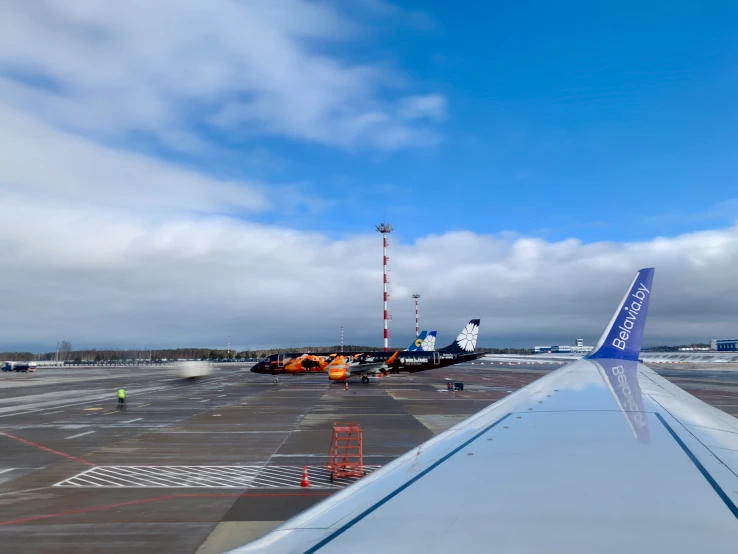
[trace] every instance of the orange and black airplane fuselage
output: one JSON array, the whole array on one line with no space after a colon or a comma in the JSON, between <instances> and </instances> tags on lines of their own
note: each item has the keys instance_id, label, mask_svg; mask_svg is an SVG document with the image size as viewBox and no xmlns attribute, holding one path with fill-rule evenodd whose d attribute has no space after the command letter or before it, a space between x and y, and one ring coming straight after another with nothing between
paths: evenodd
<instances>
[{"instance_id":1,"label":"orange and black airplane fuselage","mask_svg":"<svg viewBox=\"0 0 738 554\"><path fill-rule=\"evenodd\" d=\"M308 354L298 353L274 354L258 362L251 368L251 372L275 375L289 374L323 373L330 362L338 356L348 357L363 363L387 362L397 352L393 351L386 352L379 351L375 352L312 353ZM471 352L451 352L433 351L429 352L399 351L393 361L389 363L387 369L387 373L416 372L439 368L475 360L479 358L484 354ZM357 369L362 369L360 364Z\"/></svg>"},{"instance_id":2,"label":"orange and black airplane fuselage","mask_svg":"<svg viewBox=\"0 0 738 554\"><path fill-rule=\"evenodd\" d=\"M453 343L441 349L432 351L415 351L405 350L399 351L296 353L274 354L260 361L251 368L252 372L275 375L288 374L328 373L331 380L344 380L352 375L361 376L365 380L367 374L379 374L426 371L475 360L484 355L474 352L480 319L473 319L466 325Z\"/></svg>"}]
</instances>

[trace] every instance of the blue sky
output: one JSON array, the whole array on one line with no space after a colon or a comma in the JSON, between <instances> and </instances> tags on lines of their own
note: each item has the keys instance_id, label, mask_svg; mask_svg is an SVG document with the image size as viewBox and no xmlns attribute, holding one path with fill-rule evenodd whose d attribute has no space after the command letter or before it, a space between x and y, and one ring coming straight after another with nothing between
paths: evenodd
<instances>
[{"instance_id":1,"label":"blue sky","mask_svg":"<svg viewBox=\"0 0 738 554\"><path fill-rule=\"evenodd\" d=\"M422 326L439 329L439 343L447 343L470 318L482 318L480 345L568 344L577 335L594 342L636 269L658 267L647 343L675 343L733 335L738 304L738 154L738 42L738 5L731 3L503 3L360 0L211 0L206 3L92 0L84 3L11 3L4 9L0 46L0 224L1 296L14 319L0 320L0 348L50 349L61 339L80 345L135 347L195 344L221 347L229 334L237 347L333 343L342 324L351 343L376 344L381 338L381 244L373 226L385 218L396 226L390 251L392 339L406 345L414 331L413 292L422 294Z\"/></svg>"},{"instance_id":2,"label":"blue sky","mask_svg":"<svg viewBox=\"0 0 738 554\"><path fill-rule=\"evenodd\" d=\"M297 181L335 203L330 216L316 223L297 223L332 232L358 232L387 214L406 239L452 229L471 229L484 233L508 230L555 239L575 236L583 240L640 240L732 223L737 213L735 205L719 205L738 196L736 145L738 141L738 47L733 39L738 31L738 7L733 3L620 3L616 6L585 2L543 6L535 2L491 3L400 2L406 10L424 9L434 23L418 30L398 23L388 29L372 28L368 40L357 40L346 56L376 56L400 68L413 86L444 95L448 106L445 120L434 126L440 141L432 146L380 152L286 141L266 142L260 136L245 144L266 148L276 159L274 168L262 168L268 178Z\"/></svg>"}]
</instances>

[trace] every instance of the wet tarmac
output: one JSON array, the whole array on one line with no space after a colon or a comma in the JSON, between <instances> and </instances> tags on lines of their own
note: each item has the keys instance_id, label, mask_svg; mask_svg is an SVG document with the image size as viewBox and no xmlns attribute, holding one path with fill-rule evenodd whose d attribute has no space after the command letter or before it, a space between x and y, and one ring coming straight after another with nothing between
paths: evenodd
<instances>
[{"instance_id":1,"label":"wet tarmac","mask_svg":"<svg viewBox=\"0 0 738 554\"><path fill-rule=\"evenodd\" d=\"M363 429L364 462L370 470L384 464L468 416L556 368L559 364L476 363L410 375L393 376L367 385L352 381L347 392L341 384L330 384L323 375L284 377L276 385L269 376L251 374L246 366L225 365L201 382L183 382L167 368L43 368L34 374L0 373L0 551L18 553L219 553L259 537L287 519L334 493L349 481L331 481L324 468L334 421L359 422ZM670 369L658 372L703 400L738 417L738 372ZM128 394L126 411L117 410L115 391L123 385ZM303 466L307 465L312 487L300 488ZM464 391L448 392L447 381L463 381Z\"/></svg>"}]
</instances>

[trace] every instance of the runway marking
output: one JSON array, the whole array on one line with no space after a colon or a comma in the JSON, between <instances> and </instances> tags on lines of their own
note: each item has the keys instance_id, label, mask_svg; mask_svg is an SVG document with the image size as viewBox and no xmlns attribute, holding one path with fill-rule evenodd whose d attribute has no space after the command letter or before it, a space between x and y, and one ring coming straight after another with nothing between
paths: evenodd
<instances>
[{"instance_id":1,"label":"runway marking","mask_svg":"<svg viewBox=\"0 0 738 554\"><path fill-rule=\"evenodd\" d=\"M149 403L145 404L141 404L137 406L139 407L142 407L152 405Z\"/></svg>"},{"instance_id":2,"label":"runway marking","mask_svg":"<svg viewBox=\"0 0 738 554\"><path fill-rule=\"evenodd\" d=\"M45 490L50 487L45 486L43 487L39 487L27 489L16 490L0 493L0 497L7 496L16 495L20 495L24 494L28 492L32 492L40 490ZM41 468L28 468L31 469L43 469Z\"/></svg>"},{"instance_id":3,"label":"runway marking","mask_svg":"<svg viewBox=\"0 0 738 554\"><path fill-rule=\"evenodd\" d=\"M122 421L118 423L124 424L128 424L139 421L145 418L138 418L127 421Z\"/></svg>"},{"instance_id":4,"label":"runway marking","mask_svg":"<svg viewBox=\"0 0 738 554\"><path fill-rule=\"evenodd\" d=\"M182 494L169 495L151 498L135 500L127 502L86 508L36 516L32 516L14 520L0 522L0 526L20 524L33 521L99 511L161 501L191 498L217 498L240 497L324 497L331 496L334 492L322 492L318 493L308 492L282 493L265 493L204 493ZM42 490L40 489L27 489L30 490Z\"/></svg>"},{"instance_id":5,"label":"runway marking","mask_svg":"<svg viewBox=\"0 0 738 554\"><path fill-rule=\"evenodd\" d=\"M102 415L108 415L112 414L117 413L120 411L118 410L112 410L114 411L107 412Z\"/></svg>"},{"instance_id":6,"label":"runway marking","mask_svg":"<svg viewBox=\"0 0 738 554\"><path fill-rule=\"evenodd\" d=\"M283 466L253 465L255 466L97 466L55 484L54 487L83 488L231 488L299 489L304 467L299 465ZM308 471L312 489L341 489L356 481L356 478L344 478L331 482L330 475L323 465L309 465ZM375 465L364 465L365 473L369 474L381 466Z\"/></svg>"},{"instance_id":7,"label":"runway marking","mask_svg":"<svg viewBox=\"0 0 738 554\"><path fill-rule=\"evenodd\" d=\"M200 400L200 402L208 402L211 400L209 399L203 399L205 400Z\"/></svg>"},{"instance_id":8,"label":"runway marking","mask_svg":"<svg viewBox=\"0 0 738 554\"><path fill-rule=\"evenodd\" d=\"M0 474L6 473L14 470L16 468L7 468L9 469L0 470Z\"/></svg>"},{"instance_id":9,"label":"runway marking","mask_svg":"<svg viewBox=\"0 0 738 554\"><path fill-rule=\"evenodd\" d=\"M43 414L41 414L45 416L61 413L64 411L62 410L58 411L48 412Z\"/></svg>"},{"instance_id":10,"label":"runway marking","mask_svg":"<svg viewBox=\"0 0 738 554\"><path fill-rule=\"evenodd\" d=\"M38 404L33 404L38 407L32 409L28 409L17 407L0 408L0 418L12 417L32 413L41 412L49 409L62 408L87 404L93 401L103 401L107 398L109 398L109 394L95 394L77 402L55 401L51 401L41 402L47 406L42 407ZM179 389L188 388L192 386L191 384L183 384L179 385L170 385L159 387L151 387L131 390L130 393L137 393L143 395L162 391L171 392ZM13 409L21 411L12 411L9 413L3 413ZM229 377L227 376L218 380L223 380ZM140 405L143 406L150 405L150 403ZM58 402L67 402L61 404ZM105 408L98 408L101 410Z\"/></svg>"},{"instance_id":11,"label":"runway marking","mask_svg":"<svg viewBox=\"0 0 738 554\"><path fill-rule=\"evenodd\" d=\"M84 411L97 411L104 410L104 408L100 407L91 407L89 408L84 408Z\"/></svg>"},{"instance_id":12,"label":"runway marking","mask_svg":"<svg viewBox=\"0 0 738 554\"><path fill-rule=\"evenodd\" d=\"M329 456L325 454L274 454L270 457L275 458L326 458ZM370 455L364 454L362 458L391 458L394 456L384 455ZM288 431L274 431L277 432L290 432Z\"/></svg>"},{"instance_id":13,"label":"runway marking","mask_svg":"<svg viewBox=\"0 0 738 554\"><path fill-rule=\"evenodd\" d=\"M48 451L63 457L91 466L95 466L96 465L85 460L41 445L4 432L0 432L0 434L28 445L33 446L42 450Z\"/></svg>"},{"instance_id":14,"label":"runway marking","mask_svg":"<svg viewBox=\"0 0 738 554\"><path fill-rule=\"evenodd\" d=\"M73 439L87 435L97 432L94 430L90 430L92 431L83 432L72 436L66 437L66 440Z\"/></svg>"}]
</instances>

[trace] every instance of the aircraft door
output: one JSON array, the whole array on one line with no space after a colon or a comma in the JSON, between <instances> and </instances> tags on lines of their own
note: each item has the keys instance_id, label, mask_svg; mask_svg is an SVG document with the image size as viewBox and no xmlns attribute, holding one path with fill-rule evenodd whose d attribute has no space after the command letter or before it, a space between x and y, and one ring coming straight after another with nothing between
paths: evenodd
<instances>
[{"instance_id":1,"label":"aircraft door","mask_svg":"<svg viewBox=\"0 0 738 554\"><path fill-rule=\"evenodd\" d=\"M440 363L440 355L438 351L434 351L433 354L433 360L435 365L439 365Z\"/></svg>"},{"instance_id":2,"label":"aircraft door","mask_svg":"<svg viewBox=\"0 0 738 554\"><path fill-rule=\"evenodd\" d=\"M284 355L282 354L278 354L277 357L277 367L281 368L284 367Z\"/></svg>"}]
</instances>

